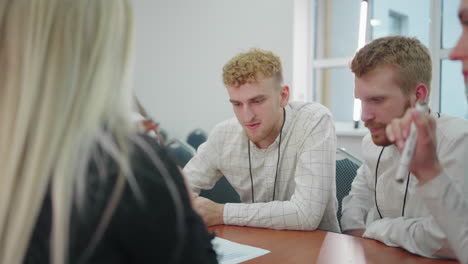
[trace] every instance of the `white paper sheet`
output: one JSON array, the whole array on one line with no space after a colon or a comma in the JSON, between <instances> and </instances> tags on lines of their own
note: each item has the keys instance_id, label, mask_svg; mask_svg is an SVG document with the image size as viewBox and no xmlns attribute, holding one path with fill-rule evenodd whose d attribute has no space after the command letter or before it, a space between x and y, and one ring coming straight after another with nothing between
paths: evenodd
<instances>
[{"instance_id":1,"label":"white paper sheet","mask_svg":"<svg viewBox=\"0 0 468 264\"><path fill-rule=\"evenodd\" d=\"M263 249L232 242L228 240L216 237L212 241L213 247L216 252L218 256L218 260L219 264L236 264L257 257L261 256L270 252L270 251Z\"/></svg>"}]
</instances>

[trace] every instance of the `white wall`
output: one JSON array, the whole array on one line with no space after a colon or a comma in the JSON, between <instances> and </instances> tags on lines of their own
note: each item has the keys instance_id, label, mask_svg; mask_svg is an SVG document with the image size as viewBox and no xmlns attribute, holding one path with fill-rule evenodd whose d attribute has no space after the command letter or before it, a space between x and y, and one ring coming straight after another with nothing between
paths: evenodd
<instances>
[{"instance_id":1,"label":"white wall","mask_svg":"<svg viewBox=\"0 0 468 264\"><path fill-rule=\"evenodd\" d=\"M256 47L271 50L282 58L285 83L291 84L292 75L293 37L293 0L200 0L196 1L184 0L135 0L136 40L135 90L138 97L147 110L168 132L169 136L184 139L191 130L199 127L209 132L218 122L234 116L221 77L223 65L233 56L252 47Z\"/></svg>"}]
</instances>

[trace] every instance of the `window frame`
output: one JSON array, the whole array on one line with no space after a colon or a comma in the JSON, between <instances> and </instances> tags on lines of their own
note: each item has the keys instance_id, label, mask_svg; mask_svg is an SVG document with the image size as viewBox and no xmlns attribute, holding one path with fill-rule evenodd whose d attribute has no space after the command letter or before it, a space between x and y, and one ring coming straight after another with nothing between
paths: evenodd
<instances>
[{"instance_id":1,"label":"window frame","mask_svg":"<svg viewBox=\"0 0 468 264\"><path fill-rule=\"evenodd\" d=\"M324 87L321 74L315 74L320 71L329 70L335 68L348 67L353 57L345 57L323 58L323 48L326 44L327 38L320 38L316 39L316 36L320 36L326 28L326 22L331 13L324 13L328 9L325 7L327 0L310 0L309 6L305 7L309 10L309 16L313 17L318 13L318 17L311 19L311 42L310 49L308 53L311 58L311 63L308 64L308 73L311 76L306 84L307 89L305 101L315 101L323 104L328 107L330 106L326 100L325 90L331 87ZM431 95L429 105L435 111L440 112L441 102L441 65L443 60L449 59L449 54L452 48L442 48L442 0L431 0L430 9L429 37L429 49L431 53L433 66L432 72ZM366 26L366 42L371 41L371 27L370 23L372 15L368 15ZM373 2L379 0L362 0L368 2L368 14L373 10ZM353 120L352 115L349 120ZM333 13L333 10L328 11Z\"/></svg>"}]
</instances>

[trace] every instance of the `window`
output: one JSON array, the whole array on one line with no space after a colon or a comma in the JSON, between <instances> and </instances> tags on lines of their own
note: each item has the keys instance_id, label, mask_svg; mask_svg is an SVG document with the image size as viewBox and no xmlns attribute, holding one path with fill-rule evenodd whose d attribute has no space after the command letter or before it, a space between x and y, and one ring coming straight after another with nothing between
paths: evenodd
<instances>
[{"instance_id":1,"label":"window","mask_svg":"<svg viewBox=\"0 0 468 264\"><path fill-rule=\"evenodd\" d=\"M353 114L354 93L353 95L354 87L354 77L348 66L344 67L328 67L315 70L314 75L317 81L321 82L326 89L322 89L321 94L323 103L331 109L333 113L334 120L340 122L352 121L353 119L352 112Z\"/></svg>"},{"instance_id":2,"label":"window","mask_svg":"<svg viewBox=\"0 0 468 264\"><path fill-rule=\"evenodd\" d=\"M389 10L389 14L388 14L390 26L389 29L389 34L392 35L407 35L408 33L408 16L402 14L392 10Z\"/></svg>"},{"instance_id":3,"label":"window","mask_svg":"<svg viewBox=\"0 0 468 264\"><path fill-rule=\"evenodd\" d=\"M379 21L378 25L370 25L371 39L397 34L410 36L418 38L424 45L429 46L430 18L430 14L431 2L427 0L414 0L410 1L402 0L371 0L370 5L371 21Z\"/></svg>"},{"instance_id":4,"label":"window","mask_svg":"<svg viewBox=\"0 0 468 264\"><path fill-rule=\"evenodd\" d=\"M446 60L442 60L441 69L441 86L440 99L441 112L445 114L462 117L468 118L467 113L467 98L463 96L465 91L463 82L463 78L461 72L461 67L460 62L448 60L444 59Z\"/></svg>"},{"instance_id":5,"label":"window","mask_svg":"<svg viewBox=\"0 0 468 264\"><path fill-rule=\"evenodd\" d=\"M441 9L439 13L442 15L441 28L441 36L437 39L441 39L442 47L433 52L439 55L438 58L434 56L434 65L436 58L440 69L440 89L437 85L433 88L439 89L440 94L439 98L439 110L443 113L468 119L468 109L467 98L465 94L464 84L461 72L462 72L462 66L460 61L450 61L448 58L450 51L456 44L461 34L461 27L456 15L458 11L459 1L443 1L440 3Z\"/></svg>"},{"instance_id":6,"label":"window","mask_svg":"<svg viewBox=\"0 0 468 264\"><path fill-rule=\"evenodd\" d=\"M316 18L316 33L315 37L316 41L315 58L320 59L349 57L354 55L358 47L358 37L357 30L359 26L360 8L360 1L338 0L315 0L317 8L316 8L314 17Z\"/></svg>"},{"instance_id":7,"label":"window","mask_svg":"<svg viewBox=\"0 0 468 264\"><path fill-rule=\"evenodd\" d=\"M460 1L442 1L442 8L441 12L442 16L442 48L450 48L454 47L457 41L461 34L461 28L459 24L458 18L456 14L458 13L458 8Z\"/></svg>"},{"instance_id":8,"label":"window","mask_svg":"<svg viewBox=\"0 0 468 264\"><path fill-rule=\"evenodd\" d=\"M353 107L354 103L353 92L354 86L353 75L349 69L349 63L358 48L359 28L359 23L361 16L361 3L366 2L369 15L365 21L366 42L372 39L390 35L399 34L417 37L420 41L430 49L433 60L433 79L430 105L433 110L448 114L467 118L468 109L465 96L460 62L448 61L448 54L458 39L461 29L456 15L459 1L427 0L367 0L362 1L336 0L314 0L313 11L314 24L313 39L312 85L312 91L308 100L315 100L330 108L336 121L342 121L349 122L353 120Z\"/></svg>"},{"instance_id":9,"label":"window","mask_svg":"<svg viewBox=\"0 0 468 264\"><path fill-rule=\"evenodd\" d=\"M315 20L314 37L314 56L312 65L313 69L313 98L310 98L323 104L329 108L333 114L336 121L353 121L353 111L354 97L353 95L354 83L353 75L349 68L349 63L358 48L359 36L358 32L360 19L361 1L337 0L315 0L315 5L314 16Z\"/></svg>"}]
</instances>

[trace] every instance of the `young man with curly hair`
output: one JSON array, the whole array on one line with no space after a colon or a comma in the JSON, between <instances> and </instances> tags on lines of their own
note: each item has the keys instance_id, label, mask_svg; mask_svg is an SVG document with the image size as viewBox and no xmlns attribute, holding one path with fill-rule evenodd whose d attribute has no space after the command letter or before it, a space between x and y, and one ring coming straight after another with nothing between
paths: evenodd
<instances>
[{"instance_id":1,"label":"young man with curly hair","mask_svg":"<svg viewBox=\"0 0 468 264\"><path fill-rule=\"evenodd\" d=\"M190 187L195 194L202 189L211 189L223 174L239 195L241 203L220 204L202 197L196 197L193 201L194 208L202 217L207 225L221 224L295 230L314 230L318 228L334 231L339 231L336 215L337 206L335 182L335 164L336 138L332 118L328 109L317 103L289 103L290 88L283 84L282 69L280 58L271 52L258 49L252 49L231 59L223 68L223 78L236 118L232 118L217 125L205 143L200 146L196 155L184 168Z\"/></svg>"}]
</instances>

